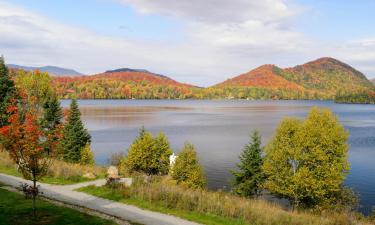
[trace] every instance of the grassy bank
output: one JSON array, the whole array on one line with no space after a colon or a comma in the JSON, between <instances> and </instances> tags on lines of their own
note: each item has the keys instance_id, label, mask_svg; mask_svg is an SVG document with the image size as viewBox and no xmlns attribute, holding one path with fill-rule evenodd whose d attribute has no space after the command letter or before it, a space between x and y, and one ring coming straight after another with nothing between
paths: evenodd
<instances>
[{"instance_id":1,"label":"grassy bank","mask_svg":"<svg viewBox=\"0 0 375 225\"><path fill-rule=\"evenodd\" d=\"M37 200L37 217L35 220L32 215L32 200L27 200L20 194L11 192L0 188L0 225L38 225L43 224L66 225L66 224L73 225L79 225L83 224L88 225L115 225L114 221L105 220L98 217L85 214L69 208L57 206L41 200Z\"/></svg>"},{"instance_id":2,"label":"grassy bank","mask_svg":"<svg viewBox=\"0 0 375 225\"><path fill-rule=\"evenodd\" d=\"M304 211L288 211L283 209L279 206L262 200L253 200L237 197L228 193L199 190L193 190L173 184L168 180L162 179L150 183L136 182L130 187L125 187L121 185L116 185L100 187L91 186L79 189L82 191L100 197L137 206L144 209L175 215L182 218L204 224L215 225L223 224L230 225L244 224L269 225L275 224L302 225L308 224L313 225L330 225L338 224L342 225L361 224L371 224L369 221L355 213L345 212L326 212L318 215Z\"/></svg>"},{"instance_id":3,"label":"grassy bank","mask_svg":"<svg viewBox=\"0 0 375 225\"><path fill-rule=\"evenodd\" d=\"M91 174L96 177L93 179L103 178L105 177L106 169L101 167L95 166L90 166L77 164L73 164L57 160L55 160L51 166L48 171L47 175L40 181L42 182L52 184L58 184L62 185L71 184L93 180L89 178L84 177L85 174ZM16 165L13 162L8 155L8 153L0 150L0 173L4 173L10 175L21 177L23 176L18 172Z\"/></svg>"}]
</instances>

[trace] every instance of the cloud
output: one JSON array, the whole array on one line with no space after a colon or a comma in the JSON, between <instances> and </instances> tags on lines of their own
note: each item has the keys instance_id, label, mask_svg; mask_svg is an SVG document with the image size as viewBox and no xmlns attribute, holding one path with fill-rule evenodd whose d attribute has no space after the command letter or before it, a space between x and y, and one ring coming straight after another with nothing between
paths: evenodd
<instances>
[{"instance_id":1,"label":"cloud","mask_svg":"<svg viewBox=\"0 0 375 225\"><path fill-rule=\"evenodd\" d=\"M295 12L282 0L265 0L261 1L253 0L207 0L203 1L199 0L182 1L168 0L119 0L125 4L130 5L140 12L147 14L161 14L167 16L177 17L189 20L193 20L208 23L239 23L250 20L260 20L266 22L278 22L282 19L292 16Z\"/></svg>"},{"instance_id":2,"label":"cloud","mask_svg":"<svg viewBox=\"0 0 375 225\"><path fill-rule=\"evenodd\" d=\"M246 0L234 0L230 1L218 0L199 1L195 0L188 1L158 0L118 0L133 7L139 13L160 15L183 21L182 39L174 41L166 40L135 39L120 37L107 36L81 28L66 25L11 4L0 1L0 53L5 55L7 62L35 66L39 66L48 64L71 68L90 74L121 67L143 68L155 72L167 75L179 81L192 83L201 86L208 86L247 71L265 63L273 63L282 66L290 66L315 57L326 56L336 56L366 72L375 75L375 69L371 64L375 59L373 52L375 52L374 39L360 40L343 43L325 43L310 39L303 34L293 29L293 22L304 9L299 6L294 6L281 0L268 0L264 1Z\"/></svg>"}]
</instances>

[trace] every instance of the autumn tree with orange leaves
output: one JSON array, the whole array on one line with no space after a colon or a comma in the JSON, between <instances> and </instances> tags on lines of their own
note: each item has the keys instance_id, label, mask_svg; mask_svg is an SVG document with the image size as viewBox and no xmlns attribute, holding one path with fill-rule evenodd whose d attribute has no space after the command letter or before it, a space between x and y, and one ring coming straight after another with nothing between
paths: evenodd
<instances>
[{"instance_id":1,"label":"autumn tree with orange leaves","mask_svg":"<svg viewBox=\"0 0 375 225\"><path fill-rule=\"evenodd\" d=\"M9 124L0 128L0 137L1 143L4 148L9 154L12 159L17 165L19 170L25 179L31 180L33 184L30 189L32 200L33 198L33 212L35 217L35 199L38 193L36 182L46 175L48 169L56 153L56 148L60 134L59 129L55 129L54 132L48 132L40 126L37 115L32 108L27 108L27 102L25 93L18 102L15 99L12 106L8 107L8 113L11 115L8 120Z\"/></svg>"}]
</instances>

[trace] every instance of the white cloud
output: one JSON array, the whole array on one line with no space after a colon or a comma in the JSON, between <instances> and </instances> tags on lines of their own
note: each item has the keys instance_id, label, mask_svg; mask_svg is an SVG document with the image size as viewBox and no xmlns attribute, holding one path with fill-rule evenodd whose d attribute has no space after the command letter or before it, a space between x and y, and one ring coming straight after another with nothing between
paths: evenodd
<instances>
[{"instance_id":1,"label":"white cloud","mask_svg":"<svg viewBox=\"0 0 375 225\"><path fill-rule=\"evenodd\" d=\"M278 22L282 19L289 17L297 12L293 9L293 10L282 0L264 0L260 1L256 0L207 0L203 1L199 0L182 1L170 0L118 0L123 3L132 6L141 13L152 14L160 14L168 16L179 17L190 21L192 20L208 23L236 23L251 20L261 20L265 22Z\"/></svg>"},{"instance_id":2,"label":"white cloud","mask_svg":"<svg viewBox=\"0 0 375 225\"><path fill-rule=\"evenodd\" d=\"M0 1L0 54L5 54L7 62L35 66L48 64L73 68L86 73L95 73L110 69L122 67L144 68L156 72L165 74L179 81L188 82L202 86L210 85L251 69L265 63L274 63L283 66L288 66L321 56L337 56L341 59L347 59L349 63L354 62L360 70L364 69L371 74L375 72L370 63L364 61L375 62L374 51L374 43L371 39L347 43L343 46L336 44L316 42L307 38L302 34L293 30L292 22L301 12L301 7L293 6L281 0L268 0L264 1L246 0L210 0L204 1L192 0L188 1L158 0L118 0L126 4L130 4L137 12L156 14L171 17L184 21L183 35L184 39L179 42L161 41L109 37L87 30L62 24L14 5Z\"/></svg>"}]
</instances>

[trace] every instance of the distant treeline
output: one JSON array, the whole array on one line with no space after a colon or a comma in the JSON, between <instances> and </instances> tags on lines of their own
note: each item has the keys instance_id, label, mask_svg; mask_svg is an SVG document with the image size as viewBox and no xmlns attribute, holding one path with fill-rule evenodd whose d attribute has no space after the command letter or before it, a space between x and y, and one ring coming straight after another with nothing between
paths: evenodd
<instances>
[{"instance_id":1,"label":"distant treeline","mask_svg":"<svg viewBox=\"0 0 375 225\"><path fill-rule=\"evenodd\" d=\"M375 91L370 91L372 92L351 93L338 93L335 98L335 102L338 103L343 103L362 104L375 104Z\"/></svg>"}]
</instances>

